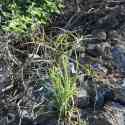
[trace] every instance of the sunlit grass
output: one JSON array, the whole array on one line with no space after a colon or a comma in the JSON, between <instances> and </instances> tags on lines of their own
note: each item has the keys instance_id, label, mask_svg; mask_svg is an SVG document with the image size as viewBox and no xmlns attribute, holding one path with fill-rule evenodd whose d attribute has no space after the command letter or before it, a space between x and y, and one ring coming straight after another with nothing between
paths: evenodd
<instances>
[{"instance_id":1,"label":"sunlit grass","mask_svg":"<svg viewBox=\"0 0 125 125\"><path fill-rule=\"evenodd\" d=\"M66 56L62 56L62 66L60 65L55 66L51 69L50 73L51 81L52 79L52 84L54 91L54 98L53 96L55 106L58 114L58 116L60 120L63 119L68 119L66 120L70 119L71 115L75 110L74 103L74 96L78 95L77 94L76 82L76 78L75 77L71 77L69 72L68 69L68 60Z\"/></svg>"}]
</instances>

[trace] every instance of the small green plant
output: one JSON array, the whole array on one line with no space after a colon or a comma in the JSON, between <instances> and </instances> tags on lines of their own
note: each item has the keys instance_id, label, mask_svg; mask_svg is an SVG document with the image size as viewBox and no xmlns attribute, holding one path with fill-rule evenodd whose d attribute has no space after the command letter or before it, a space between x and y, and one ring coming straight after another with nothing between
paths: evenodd
<instances>
[{"instance_id":1,"label":"small green plant","mask_svg":"<svg viewBox=\"0 0 125 125\"><path fill-rule=\"evenodd\" d=\"M3 30L11 32L22 33L33 32L38 26L42 25L46 25L48 21L50 16L51 16L55 13L59 13L62 6L61 2L58 0L11 0L13 1L7 0L5 3L3 0L2 5L3 7L2 14L4 17L5 18L4 23Z\"/></svg>"},{"instance_id":2,"label":"small green plant","mask_svg":"<svg viewBox=\"0 0 125 125\"><path fill-rule=\"evenodd\" d=\"M69 69L68 66L68 60L66 56L62 56L62 67L61 65L55 66L50 70L50 76L52 81L52 85L54 90L54 96L53 96L55 107L57 111L59 119L59 121L62 120L69 121L67 122L71 121L71 117L72 117L74 112L77 112L77 110L74 106L74 96L78 95L77 94L76 82L76 78L70 76L70 74L68 70Z\"/></svg>"},{"instance_id":3,"label":"small green plant","mask_svg":"<svg viewBox=\"0 0 125 125\"><path fill-rule=\"evenodd\" d=\"M53 42L51 42L51 46L54 48L55 48L56 51L55 54L54 58L55 56L57 61L59 56L60 58L60 54L61 55L65 53L68 53L66 54L70 57L71 56L73 52L75 52L78 46L78 44L81 44L77 42L78 35L79 34L70 32L66 32L62 34L60 34L58 35L53 38Z\"/></svg>"},{"instance_id":4,"label":"small green plant","mask_svg":"<svg viewBox=\"0 0 125 125\"><path fill-rule=\"evenodd\" d=\"M54 45L56 49L62 51L63 52L68 50L72 48L75 42L75 35L74 37L73 33L63 33L65 34L61 34L55 37L54 41Z\"/></svg>"},{"instance_id":5,"label":"small green plant","mask_svg":"<svg viewBox=\"0 0 125 125\"><path fill-rule=\"evenodd\" d=\"M93 78L97 76L97 74L95 70L94 70L90 64L85 64L83 67L84 70L86 75L93 77Z\"/></svg>"}]
</instances>

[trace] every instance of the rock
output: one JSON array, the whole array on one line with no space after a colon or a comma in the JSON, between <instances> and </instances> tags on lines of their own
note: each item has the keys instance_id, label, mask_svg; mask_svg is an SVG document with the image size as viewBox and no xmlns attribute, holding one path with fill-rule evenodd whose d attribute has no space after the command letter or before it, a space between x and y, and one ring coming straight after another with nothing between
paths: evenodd
<instances>
[{"instance_id":1,"label":"rock","mask_svg":"<svg viewBox=\"0 0 125 125\"><path fill-rule=\"evenodd\" d=\"M88 106L89 102L89 96L87 90L87 85L85 81L84 83L84 74L81 74L79 77L79 82L78 80L79 84L78 86L79 86L78 90L78 94L76 100L76 106L80 108L84 108Z\"/></svg>"},{"instance_id":2,"label":"rock","mask_svg":"<svg viewBox=\"0 0 125 125\"><path fill-rule=\"evenodd\" d=\"M92 50L95 49L96 45L97 44L88 44L87 47L88 50Z\"/></svg>"},{"instance_id":3,"label":"rock","mask_svg":"<svg viewBox=\"0 0 125 125\"><path fill-rule=\"evenodd\" d=\"M114 97L115 95L114 101L120 104L125 106L125 88L123 86L122 88L118 88L113 90L114 92Z\"/></svg>"},{"instance_id":4,"label":"rock","mask_svg":"<svg viewBox=\"0 0 125 125\"><path fill-rule=\"evenodd\" d=\"M35 54L28 54L28 58L36 59L40 59L41 57L39 55Z\"/></svg>"},{"instance_id":5,"label":"rock","mask_svg":"<svg viewBox=\"0 0 125 125\"><path fill-rule=\"evenodd\" d=\"M76 74L77 72L75 68L75 64L71 62L69 64L69 70L71 74Z\"/></svg>"},{"instance_id":6,"label":"rock","mask_svg":"<svg viewBox=\"0 0 125 125\"><path fill-rule=\"evenodd\" d=\"M85 84L86 90L87 88L87 92L90 98L91 96L92 98L95 97L96 93L94 92L96 92L95 88L97 83L93 78L88 77L84 84Z\"/></svg>"},{"instance_id":7,"label":"rock","mask_svg":"<svg viewBox=\"0 0 125 125\"><path fill-rule=\"evenodd\" d=\"M109 107L105 107L105 112L103 113L105 118L113 125L125 125L125 107L119 104L120 103L112 102L113 103L107 106ZM110 108L110 112L109 110Z\"/></svg>"},{"instance_id":8,"label":"rock","mask_svg":"<svg viewBox=\"0 0 125 125\"><path fill-rule=\"evenodd\" d=\"M89 97L86 89L82 88L81 87L78 91L77 102L76 101L77 105L76 103L77 107L82 108L84 108L88 106L89 104Z\"/></svg>"},{"instance_id":9,"label":"rock","mask_svg":"<svg viewBox=\"0 0 125 125\"><path fill-rule=\"evenodd\" d=\"M123 82L121 86L122 87L124 87L125 89L125 79L124 77Z\"/></svg>"},{"instance_id":10,"label":"rock","mask_svg":"<svg viewBox=\"0 0 125 125\"><path fill-rule=\"evenodd\" d=\"M107 15L103 17L98 20L98 24L101 29L103 28L108 31L118 26L119 24L119 22L115 14L112 13L112 14Z\"/></svg>"},{"instance_id":11,"label":"rock","mask_svg":"<svg viewBox=\"0 0 125 125\"><path fill-rule=\"evenodd\" d=\"M25 117L22 119L21 125L34 125L34 123L32 119L27 119L29 118Z\"/></svg>"},{"instance_id":12,"label":"rock","mask_svg":"<svg viewBox=\"0 0 125 125\"><path fill-rule=\"evenodd\" d=\"M85 109L80 110L81 117L82 119L86 119L86 120L89 125L113 125L115 124L111 124L111 123L108 118L104 116L104 113L95 111L96 112L91 111L93 110L89 108Z\"/></svg>"},{"instance_id":13,"label":"rock","mask_svg":"<svg viewBox=\"0 0 125 125\"><path fill-rule=\"evenodd\" d=\"M121 25L119 30L121 33L123 37L124 40L125 38L125 23L122 25Z\"/></svg>"},{"instance_id":14,"label":"rock","mask_svg":"<svg viewBox=\"0 0 125 125\"><path fill-rule=\"evenodd\" d=\"M0 125L7 125L7 122L6 117L2 117L4 118L0 119Z\"/></svg>"},{"instance_id":15,"label":"rock","mask_svg":"<svg viewBox=\"0 0 125 125\"><path fill-rule=\"evenodd\" d=\"M54 114L53 113L53 116L51 112L50 114L46 115L47 114L39 116L38 118L34 120L35 125L57 125L58 121Z\"/></svg>"},{"instance_id":16,"label":"rock","mask_svg":"<svg viewBox=\"0 0 125 125\"><path fill-rule=\"evenodd\" d=\"M6 87L11 86L9 77L9 73L10 73L8 69L8 67L5 61L1 59L0 60L0 92L4 92L2 91L6 89L4 88L8 88Z\"/></svg>"},{"instance_id":17,"label":"rock","mask_svg":"<svg viewBox=\"0 0 125 125\"><path fill-rule=\"evenodd\" d=\"M104 42L106 43L101 44L102 48L104 48L104 53L103 60L108 62L109 61L113 60L112 59L111 48L111 44L110 46L109 42Z\"/></svg>"},{"instance_id":18,"label":"rock","mask_svg":"<svg viewBox=\"0 0 125 125\"><path fill-rule=\"evenodd\" d=\"M93 118L89 119L89 125L112 125L107 119L103 118L95 117L97 118Z\"/></svg>"},{"instance_id":19,"label":"rock","mask_svg":"<svg viewBox=\"0 0 125 125\"><path fill-rule=\"evenodd\" d=\"M112 48L112 49L111 53L112 51L113 62L114 66L116 66L119 71L123 73L125 72L125 50L123 48L119 47L116 47Z\"/></svg>"},{"instance_id":20,"label":"rock","mask_svg":"<svg viewBox=\"0 0 125 125\"><path fill-rule=\"evenodd\" d=\"M102 31L98 33L97 34L97 38L100 40L106 40L107 36L106 32Z\"/></svg>"},{"instance_id":21,"label":"rock","mask_svg":"<svg viewBox=\"0 0 125 125\"><path fill-rule=\"evenodd\" d=\"M122 37L120 33L118 32L120 31L112 30L111 30L108 35L111 41L112 46L113 45L115 45L121 42L119 41L122 41Z\"/></svg>"},{"instance_id":22,"label":"rock","mask_svg":"<svg viewBox=\"0 0 125 125\"><path fill-rule=\"evenodd\" d=\"M103 41L105 41L107 39L107 35L105 31L98 31L94 30L92 34L94 35L96 39Z\"/></svg>"},{"instance_id":23,"label":"rock","mask_svg":"<svg viewBox=\"0 0 125 125\"><path fill-rule=\"evenodd\" d=\"M96 91L95 104L95 109L99 109L103 107L106 102L114 100L113 99L113 93L111 89L107 88L103 88L99 87L99 89L98 87Z\"/></svg>"},{"instance_id":24,"label":"rock","mask_svg":"<svg viewBox=\"0 0 125 125\"><path fill-rule=\"evenodd\" d=\"M13 123L16 119L16 115L13 113L8 113L7 116L7 122L8 124Z\"/></svg>"},{"instance_id":25,"label":"rock","mask_svg":"<svg viewBox=\"0 0 125 125\"><path fill-rule=\"evenodd\" d=\"M88 46L85 52L87 52L85 53L93 57L97 57L104 56L104 50L103 52L104 48L103 48L99 45L97 45L93 46L95 45L91 46L90 48L90 45L88 49Z\"/></svg>"}]
</instances>

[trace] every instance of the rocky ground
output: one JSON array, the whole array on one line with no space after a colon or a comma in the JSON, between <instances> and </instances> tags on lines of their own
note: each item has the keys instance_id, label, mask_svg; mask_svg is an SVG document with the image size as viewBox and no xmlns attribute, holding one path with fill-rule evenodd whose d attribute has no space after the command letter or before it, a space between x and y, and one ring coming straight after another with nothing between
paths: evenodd
<instances>
[{"instance_id":1,"label":"rocky ground","mask_svg":"<svg viewBox=\"0 0 125 125\"><path fill-rule=\"evenodd\" d=\"M123 0L64 0L65 8L61 15L57 15L57 17L53 19L53 23L54 22L50 28L55 27L69 31L76 32L83 35L82 44L79 45L83 48L76 51L79 55L79 59L80 65L86 65L90 64L96 73L95 77L86 76L82 70L77 71L75 63L71 59L71 69L70 69L72 73L79 73L79 79L78 83L79 89L79 95L76 104L80 110L80 114L81 118L86 119L89 125L125 125L125 1ZM56 125L57 121L55 117L49 113L41 114L37 113L37 117L33 111L36 107L36 104L39 108L44 103L48 109L52 107L46 104L49 101L44 98L48 98L51 93L51 88L49 79L48 74L48 68L52 65L51 50L43 48L39 51L43 54L36 54L38 50L38 46L34 47L34 46L27 50L27 46L26 45L22 47L11 41L16 41L16 37L10 33L5 35L1 34L0 43L0 51L1 55L0 68L0 125ZM65 32L62 30L55 30L49 31L53 34ZM45 82L46 86L44 87L40 84ZM32 54L29 52L33 51L34 56L31 58ZM41 62L41 58L44 59ZM42 108L38 110L42 110Z\"/></svg>"}]
</instances>

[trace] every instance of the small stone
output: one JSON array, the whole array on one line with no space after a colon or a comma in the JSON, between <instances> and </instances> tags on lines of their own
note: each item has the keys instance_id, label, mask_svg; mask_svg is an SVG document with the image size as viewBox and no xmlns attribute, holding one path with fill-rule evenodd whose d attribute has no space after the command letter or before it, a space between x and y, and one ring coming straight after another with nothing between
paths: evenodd
<instances>
[{"instance_id":1,"label":"small stone","mask_svg":"<svg viewBox=\"0 0 125 125\"><path fill-rule=\"evenodd\" d=\"M31 58L36 59L40 58L40 56L36 54L29 54L28 57Z\"/></svg>"},{"instance_id":2,"label":"small stone","mask_svg":"<svg viewBox=\"0 0 125 125\"><path fill-rule=\"evenodd\" d=\"M104 28L105 30L109 30L114 28L118 26L119 24L119 22L115 14L109 15L111 14L107 15L103 17L100 19L99 18L98 25L101 27L99 28Z\"/></svg>"},{"instance_id":3,"label":"small stone","mask_svg":"<svg viewBox=\"0 0 125 125\"><path fill-rule=\"evenodd\" d=\"M96 30L98 31L94 30L92 33L96 39L101 40L102 41L103 39L103 41L107 39L107 35L105 31L100 31Z\"/></svg>"},{"instance_id":4,"label":"small stone","mask_svg":"<svg viewBox=\"0 0 125 125\"><path fill-rule=\"evenodd\" d=\"M97 37L101 40L106 40L107 36L105 32L104 31L100 31L102 32L97 33Z\"/></svg>"},{"instance_id":5,"label":"small stone","mask_svg":"<svg viewBox=\"0 0 125 125\"><path fill-rule=\"evenodd\" d=\"M121 73L124 73L125 71L125 50L123 48L119 47L116 47L112 48L112 49L111 53L112 51L113 63Z\"/></svg>"},{"instance_id":6,"label":"small stone","mask_svg":"<svg viewBox=\"0 0 125 125\"><path fill-rule=\"evenodd\" d=\"M91 46L91 49L90 47L86 49L86 54L90 55L88 56L97 57L104 56L104 48L101 47L103 46L97 45L95 46Z\"/></svg>"},{"instance_id":7,"label":"small stone","mask_svg":"<svg viewBox=\"0 0 125 125\"><path fill-rule=\"evenodd\" d=\"M95 49L96 45L97 44L88 44L87 47L87 49L91 50Z\"/></svg>"},{"instance_id":8,"label":"small stone","mask_svg":"<svg viewBox=\"0 0 125 125\"><path fill-rule=\"evenodd\" d=\"M79 91L77 98L77 105L76 103L77 107L82 108L84 108L88 106L89 102L89 97L86 89L82 88L80 88Z\"/></svg>"},{"instance_id":9,"label":"small stone","mask_svg":"<svg viewBox=\"0 0 125 125\"><path fill-rule=\"evenodd\" d=\"M118 88L113 90L114 92L114 97L115 95L114 101L120 104L120 105L124 105L125 107L125 88L123 86L122 88Z\"/></svg>"},{"instance_id":10,"label":"small stone","mask_svg":"<svg viewBox=\"0 0 125 125\"><path fill-rule=\"evenodd\" d=\"M118 31L114 30L111 30L109 33L109 38L110 36L111 40L117 40L121 39L121 36Z\"/></svg>"},{"instance_id":11,"label":"small stone","mask_svg":"<svg viewBox=\"0 0 125 125\"><path fill-rule=\"evenodd\" d=\"M35 121L37 125L57 125L58 120L56 118L54 114L50 113L47 114L38 116L34 121L34 123Z\"/></svg>"},{"instance_id":12,"label":"small stone","mask_svg":"<svg viewBox=\"0 0 125 125\"><path fill-rule=\"evenodd\" d=\"M125 79L123 79L123 84L120 86L125 87Z\"/></svg>"},{"instance_id":13,"label":"small stone","mask_svg":"<svg viewBox=\"0 0 125 125\"><path fill-rule=\"evenodd\" d=\"M72 74L76 74L77 72L75 68L75 64L73 63L69 63L69 69Z\"/></svg>"},{"instance_id":14,"label":"small stone","mask_svg":"<svg viewBox=\"0 0 125 125\"><path fill-rule=\"evenodd\" d=\"M111 101L112 101L114 95L113 94L112 90L111 89L99 87L99 89L98 87L96 91L95 104L95 108L98 109L103 107L106 102Z\"/></svg>"},{"instance_id":15,"label":"small stone","mask_svg":"<svg viewBox=\"0 0 125 125\"><path fill-rule=\"evenodd\" d=\"M107 120L113 125L117 124L118 125L125 125L125 107L115 102L112 102L112 104L108 106L108 109L111 109L113 116L115 118L115 122L110 116L112 115L108 112L104 112L104 115Z\"/></svg>"},{"instance_id":16,"label":"small stone","mask_svg":"<svg viewBox=\"0 0 125 125\"><path fill-rule=\"evenodd\" d=\"M102 118L97 117L89 119L89 124L92 125L114 125L112 124L105 118Z\"/></svg>"}]
</instances>

